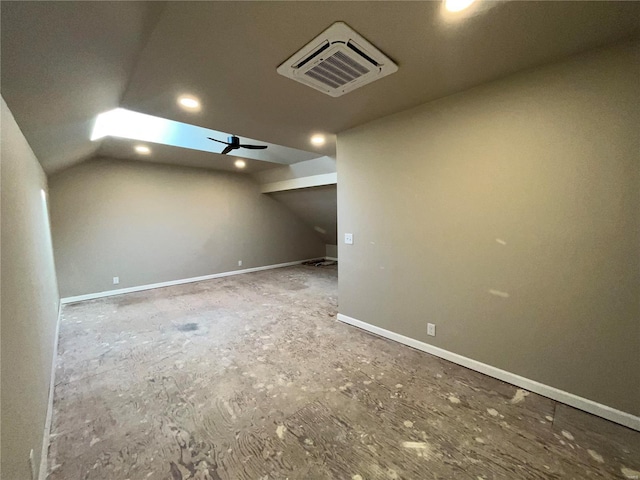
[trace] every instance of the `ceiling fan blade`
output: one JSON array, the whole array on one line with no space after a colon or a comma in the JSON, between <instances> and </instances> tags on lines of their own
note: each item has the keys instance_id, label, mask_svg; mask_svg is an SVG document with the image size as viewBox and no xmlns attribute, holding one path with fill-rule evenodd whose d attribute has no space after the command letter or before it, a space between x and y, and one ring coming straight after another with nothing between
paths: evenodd
<instances>
[{"instance_id":1,"label":"ceiling fan blade","mask_svg":"<svg viewBox=\"0 0 640 480\"><path fill-rule=\"evenodd\" d=\"M221 143L228 145L229 145L228 142L221 141L210 137L206 137L209 139L216 142Z\"/></svg>"},{"instance_id":2,"label":"ceiling fan blade","mask_svg":"<svg viewBox=\"0 0 640 480\"><path fill-rule=\"evenodd\" d=\"M265 149L268 147L265 145L240 145L241 148L254 149Z\"/></svg>"},{"instance_id":3,"label":"ceiling fan blade","mask_svg":"<svg viewBox=\"0 0 640 480\"><path fill-rule=\"evenodd\" d=\"M228 146L224 148L224 150L220 153L223 155L227 154L228 153L234 149L232 147L228 145ZM222 143L224 143L223 141Z\"/></svg>"}]
</instances>

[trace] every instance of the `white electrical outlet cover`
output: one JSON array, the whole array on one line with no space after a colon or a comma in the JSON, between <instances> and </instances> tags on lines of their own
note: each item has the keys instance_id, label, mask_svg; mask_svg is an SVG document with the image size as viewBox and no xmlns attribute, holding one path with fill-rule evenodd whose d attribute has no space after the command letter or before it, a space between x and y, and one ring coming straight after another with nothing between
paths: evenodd
<instances>
[{"instance_id":1,"label":"white electrical outlet cover","mask_svg":"<svg viewBox=\"0 0 640 480\"><path fill-rule=\"evenodd\" d=\"M345 233L344 240L345 244L353 244L353 234L351 233Z\"/></svg>"},{"instance_id":2,"label":"white electrical outlet cover","mask_svg":"<svg viewBox=\"0 0 640 480\"><path fill-rule=\"evenodd\" d=\"M115 284L119 284L119 277L113 277L113 282L114 286Z\"/></svg>"},{"instance_id":3,"label":"white electrical outlet cover","mask_svg":"<svg viewBox=\"0 0 640 480\"><path fill-rule=\"evenodd\" d=\"M436 328L435 324L429 323L428 322L427 329L427 334L430 336L436 336Z\"/></svg>"}]
</instances>

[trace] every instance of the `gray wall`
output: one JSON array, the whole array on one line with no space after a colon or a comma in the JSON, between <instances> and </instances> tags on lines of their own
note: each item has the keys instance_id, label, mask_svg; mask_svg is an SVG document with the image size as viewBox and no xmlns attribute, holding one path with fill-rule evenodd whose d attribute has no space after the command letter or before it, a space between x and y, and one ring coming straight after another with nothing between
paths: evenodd
<instances>
[{"instance_id":1,"label":"gray wall","mask_svg":"<svg viewBox=\"0 0 640 480\"><path fill-rule=\"evenodd\" d=\"M3 479L30 479L29 454L33 448L37 474L40 460L48 401L59 301L46 205L40 192L47 189L47 182L43 171L2 98L1 105L1 242L1 371L1 428L3 436L1 446L1 475Z\"/></svg>"},{"instance_id":2,"label":"gray wall","mask_svg":"<svg viewBox=\"0 0 640 480\"><path fill-rule=\"evenodd\" d=\"M223 272L324 256L324 243L318 235L278 202L260 193L258 184L248 175L107 159L98 159L72 168L50 178L50 187L53 239L61 296L65 297L187 278ZM120 276L120 285L113 285L113 276Z\"/></svg>"},{"instance_id":3,"label":"gray wall","mask_svg":"<svg viewBox=\"0 0 640 480\"><path fill-rule=\"evenodd\" d=\"M339 239L346 232L354 233L354 245L340 243L339 296L341 313L636 415L640 414L640 158L640 74L637 42L586 54L555 65L514 76L353 129L338 136L338 176ZM437 323L437 337L426 336L426 322Z\"/></svg>"},{"instance_id":4,"label":"gray wall","mask_svg":"<svg viewBox=\"0 0 640 480\"><path fill-rule=\"evenodd\" d=\"M337 238L337 195L336 184L315 187L303 188L270 193L266 194L281 203L293 212L306 224L315 230L321 236L323 243L335 245Z\"/></svg>"},{"instance_id":5,"label":"gray wall","mask_svg":"<svg viewBox=\"0 0 640 480\"><path fill-rule=\"evenodd\" d=\"M338 245L332 244L328 244L326 245L325 246L325 253L327 257L338 258Z\"/></svg>"}]
</instances>

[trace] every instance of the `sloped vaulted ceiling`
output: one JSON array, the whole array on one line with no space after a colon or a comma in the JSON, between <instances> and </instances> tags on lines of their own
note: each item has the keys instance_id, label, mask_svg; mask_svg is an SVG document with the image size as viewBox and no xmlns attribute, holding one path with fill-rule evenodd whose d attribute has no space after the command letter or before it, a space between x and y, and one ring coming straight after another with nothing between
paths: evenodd
<instances>
[{"instance_id":1,"label":"sloped vaulted ceiling","mask_svg":"<svg viewBox=\"0 0 640 480\"><path fill-rule=\"evenodd\" d=\"M48 174L95 155L100 145L89 140L93 119L99 114L116 106L302 150L311 150L309 135L317 131L331 134L519 71L566 57L579 52L638 35L640 2L573 2L479 1L473 15L452 22L443 20L439 2L360 1L284 2L275 1L199 2L2 2L1 7L1 87L2 95ZM332 98L277 74L276 67L335 21L345 22L399 64L399 72L338 98ZM175 96L186 91L200 97L204 108L196 116L178 109ZM334 154L336 144L332 141L314 151L320 156Z\"/></svg>"},{"instance_id":2,"label":"sloped vaulted ceiling","mask_svg":"<svg viewBox=\"0 0 640 480\"><path fill-rule=\"evenodd\" d=\"M2 94L35 153L47 172L57 171L93 155L100 144L90 141L90 134L96 115L119 105L142 47L163 11L164 4L160 2L2 2L1 23L2 72L1 83Z\"/></svg>"}]
</instances>

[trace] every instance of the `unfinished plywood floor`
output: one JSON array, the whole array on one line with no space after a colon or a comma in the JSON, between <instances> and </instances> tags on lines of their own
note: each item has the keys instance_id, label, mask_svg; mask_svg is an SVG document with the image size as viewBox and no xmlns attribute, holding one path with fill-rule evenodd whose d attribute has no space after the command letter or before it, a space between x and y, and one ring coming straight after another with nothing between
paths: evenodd
<instances>
[{"instance_id":1,"label":"unfinished plywood floor","mask_svg":"<svg viewBox=\"0 0 640 480\"><path fill-rule=\"evenodd\" d=\"M315 479L583 479L634 478L640 468L640 434L415 350L337 322L337 270L301 266L261 272L90 301L63 307L49 464L51 480L97 479L228 480Z\"/></svg>"}]
</instances>

